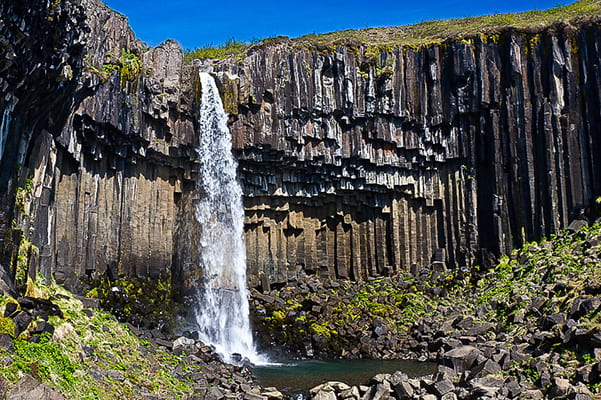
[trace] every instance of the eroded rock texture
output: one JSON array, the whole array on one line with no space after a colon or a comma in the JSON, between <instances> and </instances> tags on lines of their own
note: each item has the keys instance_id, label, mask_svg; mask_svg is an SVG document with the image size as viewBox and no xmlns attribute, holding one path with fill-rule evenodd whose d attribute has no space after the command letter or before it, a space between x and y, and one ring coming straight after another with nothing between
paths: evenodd
<instances>
[{"instance_id":1,"label":"eroded rock texture","mask_svg":"<svg viewBox=\"0 0 601 400\"><path fill-rule=\"evenodd\" d=\"M149 50L134 37L125 17L114 12L97 0L43 2L34 9L25 2L10 0L2 3L0 24L3 56L0 66L0 109L3 113L2 130L0 224L4 266L12 263L13 273L20 255L19 243L23 237L31 241L38 249L26 255L32 258L29 275L40 272L76 288L82 278L94 272L103 273L111 263L126 275L153 276L175 272L172 268L182 193L192 186L195 133L193 116L195 93L192 67L184 68L182 49L173 41Z\"/></svg>"},{"instance_id":2,"label":"eroded rock texture","mask_svg":"<svg viewBox=\"0 0 601 400\"><path fill-rule=\"evenodd\" d=\"M498 35L481 36L424 47L383 50L375 60L362 49L339 47L329 55L296 48L288 41L256 49L239 63L221 63L224 98L234 116L232 125L246 199L249 267L255 284L263 271L274 281L283 281L304 271L329 277L360 279L441 261L457 268L486 260L489 254L501 254L524 242L555 232L586 209L601 192L600 57L601 35L597 21L578 26L560 25L538 32L505 31Z\"/></svg>"},{"instance_id":3,"label":"eroded rock texture","mask_svg":"<svg viewBox=\"0 0 601 400\"><path fill-rule=\"evenodd\" d=\"M361 279L443 262L452 267L468 266L565 226L601 194L600 158L600 71L601 33L598 20L525 32L508 29L498 34L451 41L438 45L381 49L340 46L330 51L313 51L285 39L254 47L242 59L213 62L231 120L247 212L246 237L251 285L284 282L306 274L329 278ZM199 228L194 222L195 145L199 133L195 119L199 90L196 66L184 65L182 50L172 41L151 50L135 39L124 18L97 0L49 0L33 7L26 2L7 0L0 7L0 261L14 279L22 260L29 260L29 275L40 272L74 288L83 277L104 273L111 264L121 274L143 276L172 275L177 288L191 288L200 277L194 238Z\"/></svg>"}]
</instances>

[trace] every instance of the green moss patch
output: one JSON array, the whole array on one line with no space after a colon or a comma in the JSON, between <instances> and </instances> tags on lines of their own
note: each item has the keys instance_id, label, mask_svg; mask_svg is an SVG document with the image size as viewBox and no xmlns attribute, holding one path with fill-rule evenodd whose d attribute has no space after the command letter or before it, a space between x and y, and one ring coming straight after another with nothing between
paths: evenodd
<instances>
[{"instance_id":1,"label":"green moss patch","mask_svg":"<svg viewBox=\"0 0 601 400\"><path fill-rule=\"evenodd\" d=\"M184 377L185 373L203 373L196 364L190 363L183 357L176 356L161 347L153 347L147 342L139 339L107 312L95 309L85 309L80 301L55 284L47 285L38 279L35 284L37 292L49 299L62 310L64 317L53 316L47 321L55 327L54 335L44 334L36 342L29 339L27 334L13 340L14 351L0 349L0 376L12 386L27 374L48 385L56 388L68 399L114 399L118 398L139 399L145 396L155 396L159 398L190 398L194 393L191 382ZM13 301L4 295L1 302ZM2 323L3 330L11 325Z\"/></svg>"}]
</instances>

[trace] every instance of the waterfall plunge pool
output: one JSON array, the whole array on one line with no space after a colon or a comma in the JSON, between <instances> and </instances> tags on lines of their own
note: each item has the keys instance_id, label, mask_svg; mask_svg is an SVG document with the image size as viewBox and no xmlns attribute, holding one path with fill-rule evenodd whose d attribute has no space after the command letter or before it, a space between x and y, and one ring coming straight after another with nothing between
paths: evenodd
<instances>
[{"instance_id":1,"label":"waterfall plunge pool","mask_svg":"<svg viewBox=\"0 0 601 400\"><path fill-rule=\"evenodd\" d=\"M376 375L382 373L393 373L400 370L412 378L436 373L436 364L411 360L302 360L279 364L252 367L253 375L262 387L275 387L288 397L299 398L306 398L310 389L320 384L330 381L340 381L352 386L365 384Z\"/></svg>"}]
</instances>

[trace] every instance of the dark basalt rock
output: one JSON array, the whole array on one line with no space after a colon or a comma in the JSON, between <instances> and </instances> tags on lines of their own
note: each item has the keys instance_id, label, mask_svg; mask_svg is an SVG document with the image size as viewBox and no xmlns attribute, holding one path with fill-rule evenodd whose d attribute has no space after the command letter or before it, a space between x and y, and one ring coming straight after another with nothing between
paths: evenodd
<instances>
[{"instance_id":1,"label":"dark basalt rock","mask_svg":"<svg viewBox=\"0 0 601 400\"><path fill-rule=\"evenodd\" d=\"M601 192L601 176L593 166L598 164L597 108L582 105L599 103L598 80L584 77L597 75L599 33L597 22L558 25L540 32L503 30L497 40L479 36L417 48L395 47L370 60L364 47L352 48L340 46L325 54L299 48L284 40L255 50L238 62L224 61L216 65L229 104L247 211L248 260L252 284L258 286L260 273L269 275L270 282L283 282L304 272L330 278L361 279L433 264L454 268L468 266L508 251L522 243L570 226L574 229L587 224L585 216ZM384 67L391 70L391 74L377 75Z\"/></svg>"},{"instance_id":2,"label":"dark basalt rock","mask_svg":"<svg viewBox=\"0 0 601 400\"><path fill-rule=\"evenodd\" d=\"M170 40L150 50L135 38L125 19L97 0L65 0L49 7L32 8L19 0L7 0L0 7L0 47L5 56L0 62L0 114L8 127L5 147L0 160L0 263L6 268L16 260L21 234L39 250L29 252L29 276L41 273L78 290L84 278L111 273L142 278L170 275L177 286L176 296L183 298L200 278L194 241L198 228L192 222L196 166L194 146L197 142L198 67L214 70L228 110L245 198L249 283L266 291L309 274L325 280L336 278L359 280L429 267L442 271L486 262L524 242L558 231L561 227L583 225L601 191L601 175L597 168L601 146L598 134L600 35L596 17L523 32L506 27L493 38L484 35L419 47L393 47L372 58L366 47L347 45L325 52L299 48L285 39L255 48L239 60L207 61L184 66L182 49ZM122 74L121 54L138 58L141 67L135 74Z\"/></svg>"}]
</instances>

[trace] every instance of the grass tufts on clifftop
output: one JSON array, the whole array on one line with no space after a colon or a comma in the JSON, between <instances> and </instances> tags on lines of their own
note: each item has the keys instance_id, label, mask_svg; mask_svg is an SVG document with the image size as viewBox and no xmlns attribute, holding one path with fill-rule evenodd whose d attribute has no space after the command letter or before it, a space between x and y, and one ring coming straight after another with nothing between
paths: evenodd
<instances>
[{"instance_id":1,"label":"grass tufts on clifftop","mask_svg":"<svg viewBox=\"0 0 601 400\"><path fill-rule=\"evenodd\" d=\"M601 15L601 0L581 0L569 5L559 6L546 10L537 10L517 13L497 14L483 16L444 20L427 21L412 25L395 27L370 28L357 30L349 30L318 35L307 35L294 40L297 46L320 49L335 49L337 45L352 46L356 45L390 48L397 46L417 47L423 45L441 43L449 39L458 39L471 37L479 35L493 35L508 27L519 30L539 30L560 22L575 22L592 18Z\"/></svg>"},{"instance_id":2,"label":"grass tufts on clifftop","mask_svg":"<svg viewBox=\"0 0 601 400\"><path fill-rule=\"evenodd\" d=\"M245 55L254 48L281 43L287 43L299 50L305 49L314 50L324 53L334 52L339 45L352 48L365 47L383 50L389 50L396 46L405 47L419 47L423 45L438 44L450 39L462 39L480 35L489 36L494 40L496 35L503 30L509 28L518 30L537 31L562 22L576 23L592 19L601 15L601 0L580 0L568 5L562 5L546 10L540 10L443 20L426 21L414 25L347 30L322 34L310 34L294 39L284 37L268 38L250 43L242 42L231 39L221 46L206 46L185 52L186 63L196 59L221 59Z\"/></svg>"},{"instance_id":3,"label":"grass tufts on clifftop","mask_svg":"<svg viewBox=\"0 0 601 400\"><path fill-rule=\"evenodd\" d=\"M235 40L235 38L229 38L224 44L217 46L209 45L200 47L193 50L186 50L185 55L185 62L188 63L195 59L223 59L241 54L247 50L252 44Z\"/></svg>"}]
</instances>

